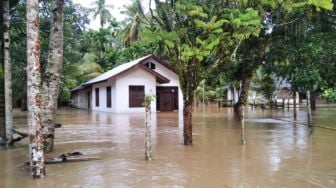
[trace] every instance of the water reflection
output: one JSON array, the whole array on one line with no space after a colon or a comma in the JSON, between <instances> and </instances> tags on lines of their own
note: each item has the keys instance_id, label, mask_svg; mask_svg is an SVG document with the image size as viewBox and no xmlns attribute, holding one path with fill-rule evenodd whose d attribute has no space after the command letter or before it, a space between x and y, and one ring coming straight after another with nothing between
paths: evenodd
<instances>
[{"instance_id":1,"label":"water reflection","mask_svg":"<svg viewBox=\"0 0 336 188\"><path fill-rule=\"evenodd\" d=\"M58 112L57 120L63 124L62 128L56 129L56 149L52 156L71 151L80 151L86 155L101 157L100 161L47 165L47 177L40 181L32 181L26 172L22 170L22 165L27 159L27 149L26 142L20 143L15 149L7 151L0 150L0 161L4 161L0 173L0 187L127 187L336 187L336 131L318 128L312 133L307 126L288 122L293 120L291 110L278 110L274 111L254 109L248 109L245 121L247 146L240 146L240 126L233 121L233 112L232 108L201 107L194 108L193 119L194 145L186 147L182 145L183 137L182 112L164 113L152 113L152 126L153 160L149 162L144 160L145 120L145 113L131 114L116 114L64 109ZM320 109L314 113L314 123L327 126L333 126L335 109ZM20 129L25 130L25 113L16 112L15 125ZM306 115L304 111L300 109L297 121L305 122Z\"/></svg>"}]
</instances>

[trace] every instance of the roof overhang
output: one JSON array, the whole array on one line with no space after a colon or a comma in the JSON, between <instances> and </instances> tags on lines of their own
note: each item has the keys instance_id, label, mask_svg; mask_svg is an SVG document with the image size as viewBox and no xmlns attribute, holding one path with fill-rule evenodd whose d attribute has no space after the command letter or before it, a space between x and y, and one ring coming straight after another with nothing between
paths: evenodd
<instances>
[{"instance_id":1,"label":"roof overhang","mask_svg":"<svg viewBox=\"0 0 336 188\"><path fill-rule=\"evenodd\" d=\"M146 62L147 64L148 59L153 59L167 68L176 74L176 72L170 65L163 61L155 55L152 54L145 57L145 58L141 60L137 63L118 73L114 75L104 79L95 81L93 82L85 83L71 90L71 92L79 91L80 90L85 89L92 86L94 84L100 83L107 82L109 79L114 78L120 75L136 68L140 68L153 75L156 77L156 81L161 84L168 83L170 82L170 80L164 76L149 68L144 65Z\"/></svg>"},{"instance_id":2,"label":"roof overhang","mask_svg":"<svg viewBox=\"0 0 336 188\"><path fill-rule=\"evenodd\" d=\"M138 66L144 70L148 72L156 77L156 81L161 84L168 83L170 82L170 80L164 76L156 72L142 64L138 64L137 66Z\"/></svg>"}]
</instances>

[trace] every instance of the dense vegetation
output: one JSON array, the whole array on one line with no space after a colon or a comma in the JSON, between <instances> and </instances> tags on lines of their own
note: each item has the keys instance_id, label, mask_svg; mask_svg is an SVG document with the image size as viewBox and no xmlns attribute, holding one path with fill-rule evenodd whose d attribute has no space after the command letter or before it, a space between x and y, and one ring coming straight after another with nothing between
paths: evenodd
<instances>
[{"instance_id":1,"label":"dense vegetation","mask_svg":"<svg viewBox=\"0 0 336 188\"><path fill-rule=\"evenodd\" d=\"M220 89L236 80L241 80L240 76L251 68L251 74L265 61L263 74L288 77L297 90L305 91L309 86L330 100L335 100L333 87L335 82L334 70L335 66L335 9L331 11L311 7L331 8L327 1L312 1L311 5L302 5L288 1L284 3L273 1L242 1L238 4L233 1L209 1L205 3L201 1L172 1L167 4L159 1L153 1L158 8L150 13L144 13L143 6L140 1L134 0L132 4L126 7L124 12L126 19L122 22L116 22L113 16L113 12L106 14L108 4L94 4L91 10L74 4L70 1L65 1L64 12L64 46L63 71L59 97L59 103L69 103L71 89L90 78L95 76L120 64L147 54L153 53L173 63L179 62L173 49L181 49L184 54L182 59L189 59L194 55L201 61L200 65L204 65L205 69L201 76L195 80L195 85L191 90L195 91L201 80L206 79L206 88L205 99L222 98L224 94ZM13 81L13 98L14 106L21 106L25 104L26 96L25 82L26 78L26 61L23 57L26 51L25 30L25 1L20 1L11 8L11 25L10 29L11 39L11 54ZM50 6L48 1L41 1L41 58L42 66L47 63L48 51ZM264 38L261 30L266 27L262 25L266 11L269 11L273 29L272 35ZM103 16L102 27L96 30L88 29L89 19L89 14L93 14L98 17ZM253 46L256 51L267 51L262 60L256 60L249 56ZM267 37L267 50L261 50L256 47L256 40L266 40ZM217 69L219 76L212 78L208 75L212 68ZM182 34L196 41L189 40L181 38ZM291 11L297 6L301 7ZM155 38L150 37L154 33ZM235 57L231 59L233 52ZM216 64L216 67L210 66ZM296 67L305 67L300 69Z\"/></svg>"},{"instance_id":2,"label":"dense vegetation","mask_svg":"<svg viewBox=\"0 0 336 188\"><path fill-rule=\"evenodd\" d=\"M130 60L152 53L160 57L173 66L180 79L180 83L184 96L184 145L192 145L192 105L201 90L205 90L205 99L223 98L226 87L240 87L240 97L234 107L238 121L243 119L243 108L246 104L250 88L264 96L268 101L272 101L276 78L284 78L292 85L291 90L309 94L320 95L331 101L336 101L336 31L336 9L332 0L188 0L148 1L157 8L145 12L140 0L133 0L131 4L125 7L125 21L117 22L107 7L111 6L104 0L96 0L91 9L76 5L70 0L58 0L64 8L62 19L62 38L55 38L58 29L54 24L57 10L51 0L40 0L39 5L39 35L38 58L41 63L40 67L42 94L47 90L50 83L54 81L52 63L57 56L53 50L62 45L60 66L54 66L61 69L60 79L58 93L51 95L58 97L59 106L70 103L70 89L101 73ZM0 104L4 102L4 80L9 79L5 74L6 70L12 73L12 98L13 106L27 108L27 85L31 80L27 79L27 67L33 68L25 57L29 49L27 45L27 29L26 14L30 9L26 4L39 1L10 1L9 10L9 30L5 23L0 35L5 35L9 31L11 44L6 48L7 38L1 38L0 95ZM100 19L100 27L96 30L88 29L90 13ZM43 110L42 118L43 124L53 125L53 118L45 118L56 110L51 108L51 112ZM6 69L8 59L6 55L8 50L11 52L10 69ZM4 116L4 106L0 106L0 116ZM1 12L4 16L6 11L1 3ZM5 137L1 125L0 138ZM42 102L46 103L50 99L43 99ZM3 125L3 118L0 118L0 124ZM43 108L48 104L41 104Z\"/></svg>"}]
</instances>

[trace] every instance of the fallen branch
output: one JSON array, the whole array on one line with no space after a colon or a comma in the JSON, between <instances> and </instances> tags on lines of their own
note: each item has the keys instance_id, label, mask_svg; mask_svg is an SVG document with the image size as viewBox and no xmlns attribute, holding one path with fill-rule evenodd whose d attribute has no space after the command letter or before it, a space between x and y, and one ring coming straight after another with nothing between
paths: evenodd
<instances>
[{"instance_id":1,"label":"fallen branch","mask_svg":"<svg viewBox=\"0 0 336 188\"><path fill-rule=\"evenodd\" d=\"M100 160L100 158L96 157L67 157L65 161L63 158L55 158L50 160L46 160L45 163L46 164L56 164L61 163L76 162L89 161L96 160Z\"/></svg>"},{"instance_id":2,"label":"fallen branch","mask_svg":"<svg viewBox=\"0 0 336 188\"><path fill-rule=\"evenodd\" d=\"M18 134L20 137L13 139L13 143L17 142L29 136L29 134L25 132L23 132L13 129L13 131L12 129L13 133ZM49 138L51 138L55 136L52 134L43 134L44 139Z\"/></svg>"},{"instance_id":3,"label":"fallen branch","mask_svg":"<svg viewBox=\"0 0 336 188\"><path fill-rule=\"evenodd\" d=\"M60 123L55 123L54 126L56 128L61 128L62 126L62 124Z\"/></svg>"}]
</instances>

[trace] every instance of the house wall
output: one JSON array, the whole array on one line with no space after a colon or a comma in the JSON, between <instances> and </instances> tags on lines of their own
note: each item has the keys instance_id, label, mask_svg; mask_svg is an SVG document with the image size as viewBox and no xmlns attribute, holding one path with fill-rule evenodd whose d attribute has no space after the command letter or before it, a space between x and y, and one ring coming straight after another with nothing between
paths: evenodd
<instances>
[{"instance_id":1,"label":"house wall","mask_svg":"<svg viewBox=\"0 0 336 188\"><path fill-rule=\"evenodd\" d=\"M115 81L114 79L110 79L106 82L104 82L95 84L92 86L91 109L95 111L110 112L116 112L116 108L118 104L116 102L116 90ZM111 107L107 107L107 103L106 88L107 87L110 86L111 88ZM99 88L99 106L96 106L96 94L95 89L98 88Z\"/></svg>"},{"instance_id":2,"label":"house wall","mask_svg":"<svg viewBox=\"0 0 336 188\"><path fill-rule=\"evenodd\" d=\"M170 82L165 84L161 84L157 83L157 86L173 86L178 87L178 92L179 102L178 107L179 105L179 111L183 111L183 94L181 88L180 89L179 79L178 75L166 67L161 64L157 62L153 59L149 59L148 61L155 63L156 67L155 71L160 74L164 76L170 80Z\"/></svg>"},{"instance_id":3,"label":"house wall","mask_svg":"<svg viewBox=\"0 0 336 188\"><path fill-rule=\"evenodd\" d=\"M130 108L129 105L129 86L131 85L135 85L144 86L145 88L145 95L150 94L151 94L155 95L156 91L156 79L153 75L142 69L137 69L133 71L130 71L121 75L116 78L116 89L117 87L116 96L116 108L115 112L119 113L140 112L144 112L146 108L142 107L135 107ZM156 112L156 100L152 102L151 107L152 112Z\"/></svg>"},{"instance_id":4,"label":"house wall","mask_svg":"<svg viewBox=\"0 0 336 188\"><path fill-rule=\"evenodd\" d=\"M166 84L161 84L157 83L155 76L146 71L142 69L135 69L122 73L115 78L110 79L106 82L98 83L92 85L92 88L84 90L79 91L74 97L74 103L75 107L85 109L88 107L87 101L87 92L91 90L91 108L93 111L97 111L119 113L144 112L144 107L129 108L129 85L141 85L145 86L145 94L151 94L156 95L156 86L173 86L178 87L179 104L179 111L182 112L183 110L183 95L181 89L179 85L178 76L173 72L169 69L152 59L147 60L155 63L156 67L154 71L155 71L164 76L170 80L170 82ZM112 103L111 108L106 107L106 86L111 86L112 99L111 101ZM99 87L99 106L96 106L96 96L95 89ZM151 103L151 108L152 112L156 112L156 99Z\"/></svg>"},{"instance_id":5,"label":"house wall","mask_svg":"<svg viewBox=\"0 0 336 188\"><path fill-rule=\"evenodd\" d=\"M75 93L73 97L73 102L75 107L77 108L84 109L88 109L88 99L87 92L91 91L91 87L90 89L87 89L81 90Z\"/></svg>"}]
</instances>

